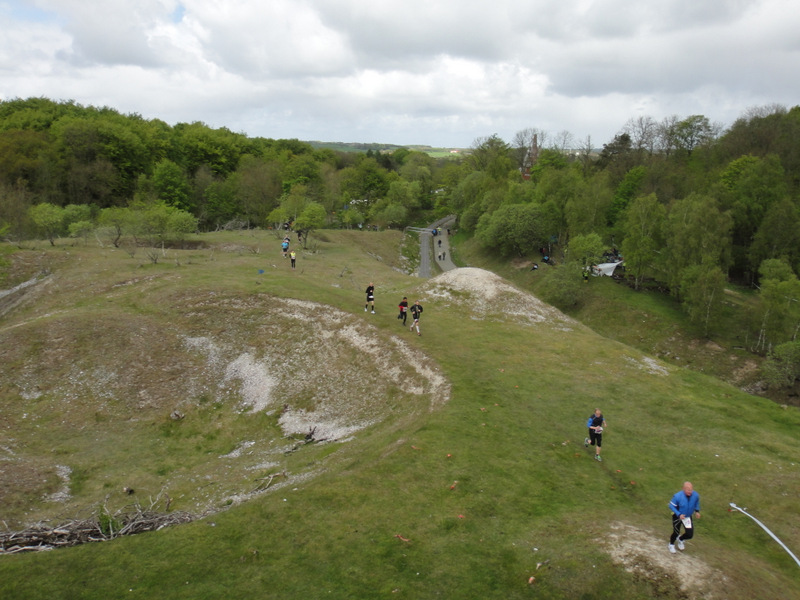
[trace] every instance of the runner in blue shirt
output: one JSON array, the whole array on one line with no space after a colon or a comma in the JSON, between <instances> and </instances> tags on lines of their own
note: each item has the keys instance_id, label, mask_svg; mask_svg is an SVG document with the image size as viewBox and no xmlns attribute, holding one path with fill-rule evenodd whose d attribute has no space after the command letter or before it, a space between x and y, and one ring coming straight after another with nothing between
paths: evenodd
<instances>
[{"instance_id":1,"label":"runner in blue shirt","mask_svg":"<svg viewBox=\"0 0 800 600\"><path fill-rule=\"evenodd\" d=\"M672 553L676 553L676 541L678 550L684 550L684 540L692 539L694 532L693 516L700 518L700 499L699 495L693 488L693 484L687 481L683 485L682 491L676 493L670 501L669 506L672 513L672 517L673 531L670 537L669 550ZM680 532L682 524L684 528L684 532L681 536Z\"/></svg>"}]
</instances>

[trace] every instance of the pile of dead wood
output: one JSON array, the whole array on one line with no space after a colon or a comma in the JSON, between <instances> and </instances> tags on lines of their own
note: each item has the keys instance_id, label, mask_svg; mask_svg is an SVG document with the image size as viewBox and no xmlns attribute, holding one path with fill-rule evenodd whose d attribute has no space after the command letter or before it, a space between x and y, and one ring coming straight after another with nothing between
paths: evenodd
<instances>
[{"instance_id":1,"label":"pile of dead wood","mask_svg":"<svg viewBox=\"0 0 800 600\"><path fill-rule=\"evenodd\" d=\"M122 536L157 530L170 526L189 522L195 519L194 515L184 512L158 512L154 510L155 501L146 509L141 507L138 503L112 515L104 504L91 518L71 520L55 526L40 523L19 531L10 531L0 532L0 554L8 554L26 551L41 551L91 542L107 541Z\"/></svg>"}]
</instances>

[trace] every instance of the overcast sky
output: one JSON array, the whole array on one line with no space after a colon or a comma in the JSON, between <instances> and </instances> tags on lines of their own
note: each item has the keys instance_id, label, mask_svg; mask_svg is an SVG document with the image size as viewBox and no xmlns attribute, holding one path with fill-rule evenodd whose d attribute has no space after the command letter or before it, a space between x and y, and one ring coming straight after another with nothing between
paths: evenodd
<instances>
[{"instance_id":1,"label":"overcast sky","mask_svg":"<svg viewBox=\"0 0 800 600\"><path fill-rule=\"evenodd\" d=\"M469 147L476 138L497 134L510 143L516 132L531 126L554 134L567 130L580 142L590 136L595 148L611 140L628 119L642 115L656 118L701 114L727 127L749 108L777 103L789 108L800 103L800 2L787 0L391 0L0 0L0 100L38 96L102 106L174 123L199 121L255 136L312 140Z\"/></svg>"}]
</instances>

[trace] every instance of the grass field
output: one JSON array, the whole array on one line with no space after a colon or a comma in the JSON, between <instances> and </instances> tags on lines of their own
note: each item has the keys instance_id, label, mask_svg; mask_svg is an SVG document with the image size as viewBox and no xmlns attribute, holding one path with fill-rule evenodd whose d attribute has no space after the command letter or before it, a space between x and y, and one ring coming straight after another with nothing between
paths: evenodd
<instances>
[{"instance_id":1,"label":"grass field","mask_svg":"<svg viewBox=\"0 0 800 600\"><path fill-rule=\"evenodd\" d=\"M171 510L215 510L194 523L107 542L48 552L0 556L0 597L7 598L655 598L800 598L800 570L787 554L745 516L728 511L730 501L748 508L791 548L800 552L800 411L747 394L717 378L646 354L648 329L641 325L631 345L564 317L525 321L504 308L508 294L487 297L406 275L400 233L324 231L290 271L271 232L207 234L195 250L169 250L158 265L105 248L59 245L5 254L5 288L16 286L43 269L51 273L13 302L5 298L0 323L2 513L7 522L65 518L107 502L118 509L128 501L119 490L130 485L144 498L166 488L173 499ZM322 409L327 396L336 397L344 414L358 404L356 419L372 423L339 442L300 445L281 428L281 403L296 411ZM262 363L278 393L278 406L259 411L241 404L248 390L235 379L220 387L226 369L212 366L209 353L188 351L181 339L211 340L220 362L230 365L247 353ZM703 517L684 555L668 556L669 498L689 478L702 497ZM585 417L599 406L608 421L601 464L583 446ZM424 304L421 338L399 327L394 308L403 294ZM288 472L288 482L242 501L229 501L268 473ZM70 499L60 504L41 500L60 488L55 465L71 468ZM369 281L376 283L378 315L363 312L364 289ZM669 331L670 312L652 307L659 340ZM295 318L288 298L323 305ZM373 354L337 341L342 332L353 332ZM496 268L522 287L535 287L520 270ZM419 373L423 368L446 378L448 386L434 386ZM459 261L475 263L467 246L456 251ZM173 409L186 415L180 422L168 418Z\"/></svg>"}]
</instances>

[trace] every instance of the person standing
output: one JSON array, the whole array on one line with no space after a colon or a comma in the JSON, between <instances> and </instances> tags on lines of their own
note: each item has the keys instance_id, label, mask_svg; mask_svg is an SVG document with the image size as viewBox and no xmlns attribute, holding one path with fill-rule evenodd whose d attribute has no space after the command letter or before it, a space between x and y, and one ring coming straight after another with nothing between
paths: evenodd
<instances>
[{"instance_id":1,"label":"person standing","mask_svg":"<svg viewBox=\"0 0 800 600\"><path fill-rule=\"evenodd\" d=\"M404 297L398 306L399 310L398 319L402 319L402 325L405 326L406 324L407 318L408 304L407 297Z\"/></svg>"},{"instance_id":2,"label":"person standing","mask_svg":"<svg viewBox=\"0 0 800 600\"><path fill-rule=\"evenodd\" d=\"M669 504L670 509L672 512L672 523L673 529L668 546L670 553L676 553L676 542L678 550L685 550L684 541L692 538L694 534L694 517L700 518L700 499L699 494L695 491L691 482L687 481L683 485L682 490L676 493L672 498ZM681 525L685 531L681 534Z\"/></svg>"},{"instance_id":3,"label":"person standing","mask_svg":"<svg viewBox=\"0 0 800 600\"><path fill-rule=\"evenodd\" d=\"M291 266L292 270L295 270L296 266L296 251L292 250L289 255L291 260Z\"/></svg>"},{"instance_id":4,"label":"person standing","mask_svg":"<svg viewBox=\"0 0 800 600\"><path fill-rule=\"evenodd\" d=\"M423 311L423 308L418 300L411 307L412 318L414 319L409 331L412 331L415 327L419 336L421 334L419 324L419 320L421 315Z\"/></svg>"},{"instance_id":5,"label":"person standing","mask_svg":"<svg viewBox=\"0 0 800 600\"><path fill-rule=\"evenodd\" d=\"M602 436L603 430L607 426L601 411L598 407L589 418L587 422L589 433L589 437L585 438L584 442L585 448L590 445L595 446L595 460L602 462L601 456Z\"/></svg>"},{"instance_id":6,"label":"person standing","mask_svg":"<svg viewBox=\"0 0 800 600\"><path fill-rule=\"evenodd\" d=\"M368 311L368 307L371 303L372 309L372 314L375 314L374 299L374 286L372 282L370 282L366 289L366 301L364 309L366 313Z\"/></svg>"}]
</instances>

